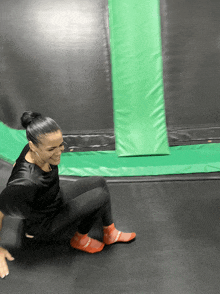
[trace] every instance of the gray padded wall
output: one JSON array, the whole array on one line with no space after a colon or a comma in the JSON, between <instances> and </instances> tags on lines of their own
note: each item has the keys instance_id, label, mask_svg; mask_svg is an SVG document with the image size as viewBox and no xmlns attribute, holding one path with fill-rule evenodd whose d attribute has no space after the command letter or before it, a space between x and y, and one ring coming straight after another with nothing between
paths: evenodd
<instances>
[{"instance_id":1,"label":"gray padded wall","mask_svg":"<svg viewBox=\"0 0 220 294\"><path fill-rule=\"evenodd\" d=\"M0 120L14 128L20 129L20 115L24 110L31 109L52 117L61 125L65 134L101 134L98 138L94 136L88 144L85 138L80 138L80 145L98 145L107 149L114 149L112 93L108 23L108 0L53 0L1 0L0 5L1 16L0 22ZM204 143L211 139L215 141L220 141L220 119L219 115L220 105L219 95L220 91L219 75L220 71L220 2L216 0L161 0L161 22L163 65L164 71L164 90L168 133L170 145L179 145L195 143ZM79 142L79 137L74 137L73 142ZM107 137L101 135L106 133Z\"/></svg>"},{"instance_id":2,"label":"gray padded wall","mask_svg":"<svg viewBox=\"0 0 220 294\"><path fill-rule=\"evenodd\" d=\"M164 81L165 99L167 122L169 137L169 141L171 145L180 145L194 142L195 143L205 142L210 139L216 140L220 140L220 84L219 80L220 76L220 0L161 0L161 15L162 43L164 74Z\"/></svg>"},{"instance_id":3,"label":"gray padded wall","mask_svg":"<svg viewBox=\"0 0 220 294\"><path fill-rule=\"evenodd\" d=\"M0 7L0 74L0 120L12 127L18 129L20 128L20 117L23 111L28 110L38 111L45 115L54 118L61 126L64 133L69 134L86 131L95 132L102 130L106 131L113 130L113 118L110 61L109 36L108 29L108 0L28 0L0 0Z\"/></svg>"}]
</instances>

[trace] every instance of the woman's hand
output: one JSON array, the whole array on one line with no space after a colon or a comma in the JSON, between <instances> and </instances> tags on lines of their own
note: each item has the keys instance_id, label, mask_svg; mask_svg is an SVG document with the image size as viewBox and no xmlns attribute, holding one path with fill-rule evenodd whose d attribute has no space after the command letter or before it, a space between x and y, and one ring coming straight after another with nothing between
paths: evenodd
<instances>
[{"instance_id":1,"label":"woman's hand","mask_svg":"<svg viewBox=\"0 0 220 294\"><path fill-rule=\"evenodd\" d=\"M5 249L1 247L0 248L0 277L3 278L9 274L9 271L8 266L6 261L6 257L9 261L13 261L14 259L9 252Z\"/></svg>"}]
</instances>

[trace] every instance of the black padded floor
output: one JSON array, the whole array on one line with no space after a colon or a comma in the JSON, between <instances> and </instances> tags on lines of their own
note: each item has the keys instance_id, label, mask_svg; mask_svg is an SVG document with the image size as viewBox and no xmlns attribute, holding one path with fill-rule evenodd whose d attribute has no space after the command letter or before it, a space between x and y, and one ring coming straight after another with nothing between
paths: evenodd
<instances>
[{"instance_id":1,"label":"black padded floor","mask_svg":"<svg viewBox=\"0 0 220 294\"><path fill-rule=\"evenodd\" d=\"M77 294L97 293L156 294L210 294L219 293L220 285L219 277L220 273L220 251L219 247L220 239L220 180L210 180L146 182L114 183L109 184L112 197L113 215L118 228L122 230L133 230L138 234L135 242L128 244L117 244L105 247L103 251L95 255L91 255L71 249L68 243L46 246L32 250L20 250L17 230L18 220L6 217L4 225L2 239L3 244L15 256L15 261L9 262L10 274L6 279L0 281L1 294L15 293L20 294L30 293ZM7 174L10 173L10 166L1 162L0 176L2 188ZM98 235L97 229L92 231L92 235Z\"/></svg>"}]
</instances>

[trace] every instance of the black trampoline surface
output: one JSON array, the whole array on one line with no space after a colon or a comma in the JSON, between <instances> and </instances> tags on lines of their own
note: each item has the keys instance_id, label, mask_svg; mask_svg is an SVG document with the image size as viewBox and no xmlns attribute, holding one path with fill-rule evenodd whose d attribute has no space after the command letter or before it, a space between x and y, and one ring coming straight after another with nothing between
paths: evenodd
<instances>
[{"instance_id":1,"label":"black trampoline surface","mask_svg":"<svg viewBox=\"0 0 220 294\"><path fill-rule=\"evenodd\" d=\"M20 294L30 293L77 294L97 293L156 294L205 294L219 293L220 283L219 279L220 273L219 256L220 228L219 224L220 212L220 199L219 195L220 185L218 178L208 178L209 174L202 177L194 177L183 180L176 178L164 180L142 181L119 182L113 181L108 183L112 197L113 216L118 229L126 231L134 230L137 234L136 240L129 244L117 244L105 247L102 252L92 255L73 250L68 243L49 245L34 249L22 249L19 244L18 226L19 222L17 219L6 217L4 221L2 236L2 245L10 251L16 259L12 262L8 262L10 273L8 277L0 281L1 294L15 293ZM11 165L0 161L0 191L3 189L11 170ZM91 236L101 237L100 232L98 226L91 231Z\"/></svg>"}]
</instances>

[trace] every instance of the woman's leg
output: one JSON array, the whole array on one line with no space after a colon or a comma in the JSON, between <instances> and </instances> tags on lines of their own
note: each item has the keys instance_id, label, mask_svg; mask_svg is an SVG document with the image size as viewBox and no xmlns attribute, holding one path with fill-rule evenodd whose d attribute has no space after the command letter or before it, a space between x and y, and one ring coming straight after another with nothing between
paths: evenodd
<instances>
[{"instance_id":1,"label":"woman's leg","mask_svg":"<svg viewBox=\"0 0 220 294\"><path fill-rule=\"evenodd\" d=\"M71 238L77 230L80 235L86 235L90 230L96 221L97 217L101 217L103 225L109 225L113 222L111 212L111 202L108 188L104 179L100 177L92 177L88 178L83 178L75 182L62 182L60 186L61 188L61 194L65 204L62 210L51 220L50 228L46 235L42 236L42 240L47 240L56 241L64 239L64 236ZM95 245L100 245L104 245L97 241ZM84 242L89 240L85 239Z\"/></svg>"},{"instance_id":2,"label":"woman's leg","mask_svg":"<svg viewBox=\"0 0 220 294\"><path fill-rule=\"evenodd\" d=\"M103 224L108 226L113 223L111 212L111 203L110 196L108 188L104 179L99 177L93 177L80 180L75 183L71 183L67 184L63 188L63 197L65 202L67 203L70 210L70 216L68 222L71 221L71 225L77 221L79 223L78 227L78 231L72 238L70 243L73 248L85 251L91 253L99 252L103 249L104 243L93 239L88 237L88 233L96 221L98 216L100 216L102 220ZM53 223L52 229L56 228L57 229L55 223ZM55 222L57 223L58 217ZM60 228L60 221L59 226Z\"/></svg>"},{"instance_id":3,"label":"woman's leg","mask_svg":"<svg viewBox=\"0 0 220 294\"><path fill-rule=\"evenodd\" d=\"M91 178L87 178L85 182L84 188L84 192L87 188L85 187L95 188L96 187L100 187L101 191L98 197L93 198L90 208L94 207L95 203L99 208L90 213L84 213L85 217L82 220L78 228L78 232L82 234L86 234L90 230L94 223L96 219L96 212L101 213L103 225L104 233L104 243L108 245L118 242L128 242L136 238L136 233L125 233L117 230L113 222L111 211L111 203L109 190L105 181L104 178L98 177L93 177ZM79 187L81 186L81 182L79 180L77 192L83 192ZM82 213L84 209L88 209L89 205L84 204L82 211ZM83 200L79 198L80 202ZM99 204L101 200L102 205ZM82 184L83 182L85 180L82 180ZM84 200L87 198L85 196ZM96 201L93 200L96 198Z\"/></svg>"},{"instance_id":4,"label":"woman's leg","mask_svg":"<svg viewBox=\"0 0 220 294\"><path fill-rule=\"evenodd\" d=\"M110 194L106 182L103 178L99 177L91 177L89 178L84 178L75 182L70 182L64 183L61 187L62 195L66 206L63 211L60 212L53 221L51 228L51 233L63 230L63 228L72 224L78 223L78 229L80 233L84 234L88 233L96 220L97 216L101 216L104 227L113 223L111 209L111 203Z\"/></svg>"},{"instance_id":5,"label":"woman's leg","mask_svg":"<svg viewBox=\"0 0 220 294\"><path fill-rule=\"evenodd\" d=\"M135 238L135 233L123 233L117 230L114 226L111 210L111 203L110 194L105 180L101 177L91 177L89 178L84 178L75 182L68 182L62 183L61 188L64 201L66 204L65 208L56 216L52 222L50 233L51 237L60 235L67 229L78 227L78 231L71 240L72 247L92 253L101 251L104 246L104 244L100 242L90 238L87 235L97 218L97 216L101 216L104 229L104 243L107 244L111 244L117 242L127 242ZM86 250L81 246L82 244L87 245Z\"/></svg>"}]
</instances>

